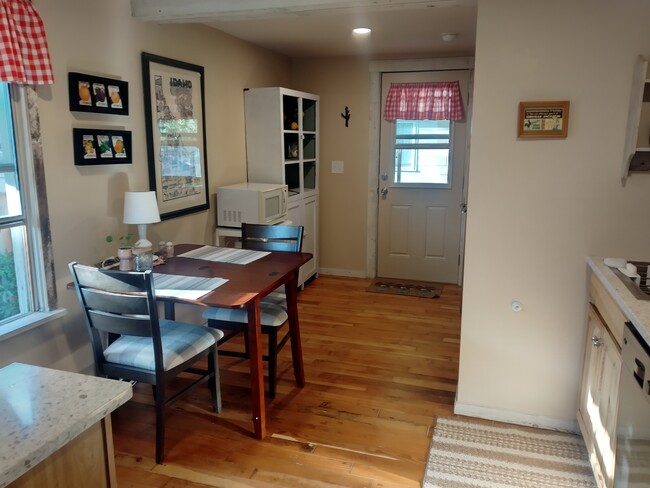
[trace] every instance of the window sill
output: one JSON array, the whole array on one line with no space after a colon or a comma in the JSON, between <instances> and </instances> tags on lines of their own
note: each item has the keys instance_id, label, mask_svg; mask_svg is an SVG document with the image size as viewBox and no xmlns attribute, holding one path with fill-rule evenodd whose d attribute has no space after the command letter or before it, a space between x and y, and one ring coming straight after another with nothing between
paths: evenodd
<instances>
[{"instance_id":1,"label":"window sill","mask_svg":"<svg viewBox=\"0 0 650 488\"><path fill-rule=\"evenodd\" d=\"M56 310L45 312L36 312L30 313L16 320L9 322L5 325L0 326L0 342L37 327L41 325L59 318L63 316L67 313L67 309L56 309Z\"/></svg>"}]
</instances>

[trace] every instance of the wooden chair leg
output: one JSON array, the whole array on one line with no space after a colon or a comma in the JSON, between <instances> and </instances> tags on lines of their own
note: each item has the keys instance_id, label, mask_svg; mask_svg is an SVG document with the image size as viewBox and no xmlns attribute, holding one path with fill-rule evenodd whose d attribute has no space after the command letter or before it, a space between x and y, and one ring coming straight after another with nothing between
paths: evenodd
<instances>
[{"instance_id":1,"label":"wooden chair leg","mask_svg":"<svg viewBox=\"0 0 650 488\"><path fill-rule=\"evenodd\" d=\"M222 404L220 386L220 381L218 359L218 355L217 346L215 345L208 358L208 363L209 371L212 376L208 383L212 394L213 411L220 413L222 408Z\"/></svg>"},{"instance_id":2,"label":"wooden chair leg","mask_svg":"<svg viewBox=\"0 0 650 488\"><path fill-rule=\"evenodd\" d=\"M268 333L268 373L269 395L271 399L275 399L276 388L277 366L277 357L278 353L277 344L277 330L274 329Z\"/></svg>"},{"instance_id":3,"label":"wooden chair leg","mask_svg":"<svg viewBox=\"0 0 650 488\"><path fill-rule=\"evenodd\" d=\"M162 464L164 457L164 440L165 418L165 399L164 384L162 385L154 385L155 395L156 423L156 447L155 458L157 464Z\"/></svg>"}]
</instances>

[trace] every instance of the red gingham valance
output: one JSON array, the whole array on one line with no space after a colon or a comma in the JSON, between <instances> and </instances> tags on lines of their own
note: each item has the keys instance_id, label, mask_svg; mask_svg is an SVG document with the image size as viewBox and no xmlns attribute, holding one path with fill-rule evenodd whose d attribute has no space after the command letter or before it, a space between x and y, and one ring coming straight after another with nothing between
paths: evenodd
<instances>
[{"instance_id":1,"label":"red gingham valance","mask_svg":"<svg viewBox=\"0 0 650 488\"><path fill-rule=\"evenodd\" d=\"M29 0L0 0L0 81L37 85L50 84L54 82L50 59L44 27L41 19Z\"/></svg>"},{"instance_id":2,"label":"red gingham valance","mask_svg":"<svg viewBox=\"0 0 650 488\"><path fill-rule=\"evenodd\" d=\"M464 115L463 105L458 81L450 82L392 83L387 94L384 112L384 119L388 121L403 120L450 120L454 121L463 119Z\"/></svg>"}]
</instances>

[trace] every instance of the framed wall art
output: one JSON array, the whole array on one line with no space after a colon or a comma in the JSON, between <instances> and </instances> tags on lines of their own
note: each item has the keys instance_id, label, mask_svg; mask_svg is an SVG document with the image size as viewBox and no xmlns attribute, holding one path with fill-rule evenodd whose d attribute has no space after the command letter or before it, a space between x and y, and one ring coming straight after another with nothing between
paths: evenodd
<instances>
[{"instance_id":1,"label":"framed wall art","mask_svg":"<svg viewBox=\"0 0 650 488\"><path fill-rule=\"evenodd\" d=\"M517 133L518 138L566 138L568 133L569 113L569 101L541 101L537 102L519 102L518 128Z\"/></svg>"},{"instance_id":2,"label":"framed wall art","mask_svg":"<svg viewBox=\"0 0 650 488\"><path fill-rule=\"evenodd\" d=\"M204 98L204 71L203 67L142 52L143 83L150 189L155 191L162 220L209 209Z\"/></svg>"},{"instance_id":3,"label":"framed wall art","mask_svg":"<svg viewBox=\"0 0 650 488\"><path fill-rule=\"evenodd\" d=\"M69 72L68 77L69 99L69 107L70 111L90 112L120 115L128 115L129 98L128 93L128 82L119 80L101 77L75 72Z\"/></svg>"},{"instance_id":4,"label":"framed wall art","mask_svg":"<svg viewBox=\"0 0 650 488\"><path fill-rule=\"evenodd\" d=\"M132 163L131 131L98 129L73 128L74 164L80 166L91 165L114 164L128 164Z\"/></svg>"}]
</instances>

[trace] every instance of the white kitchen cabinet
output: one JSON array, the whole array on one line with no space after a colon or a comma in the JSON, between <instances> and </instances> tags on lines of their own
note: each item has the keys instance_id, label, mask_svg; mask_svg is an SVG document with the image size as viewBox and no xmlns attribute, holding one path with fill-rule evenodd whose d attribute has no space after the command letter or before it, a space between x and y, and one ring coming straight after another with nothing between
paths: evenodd
<instances>
[{"instance_id":1,"label":"white kitchen cabinet","mask_svg":"<svg viewBox=\"0 0 650 488\"><path fill-rule=\"evenodd\" d=\"M299 285L318 273L318 232L319 220L318 213L319 129L319 96L281 87L248 88L245 92L245 116L247 159L247 174L249 182L286 184L289 190L288 219L295 225L304 225L303 251L313 253L314 257L300 269Z\"/></svg>"},{"instance_id":2,"label":"white kitchen cabinet","mask_svg":"<svg viewBox=\"0 0 650 488\"><path fill-rule=\"evenodd\" d=\"M622 364L618 334L620 321L621 330L626 318L597 280L592 276L588 317L581 384L578 402L577 419L585 441L596 480L600 488L611 488L613 484L615 463L616 435L616 418L618 407L618 392L620 372Z\"/></svg>"},{"instance_id":3,"label":"white kitchen cabinet","mask_svg":"<svg viewBox=\"0 0 650 488\"><path fill-rule=\"evenodd\" d=\"M648 62L643 56L639 56L635 64L629 105L622 178L624 184L630 172L650 171L650 76L648 72Z\"/></svg>"}]
</instances>

